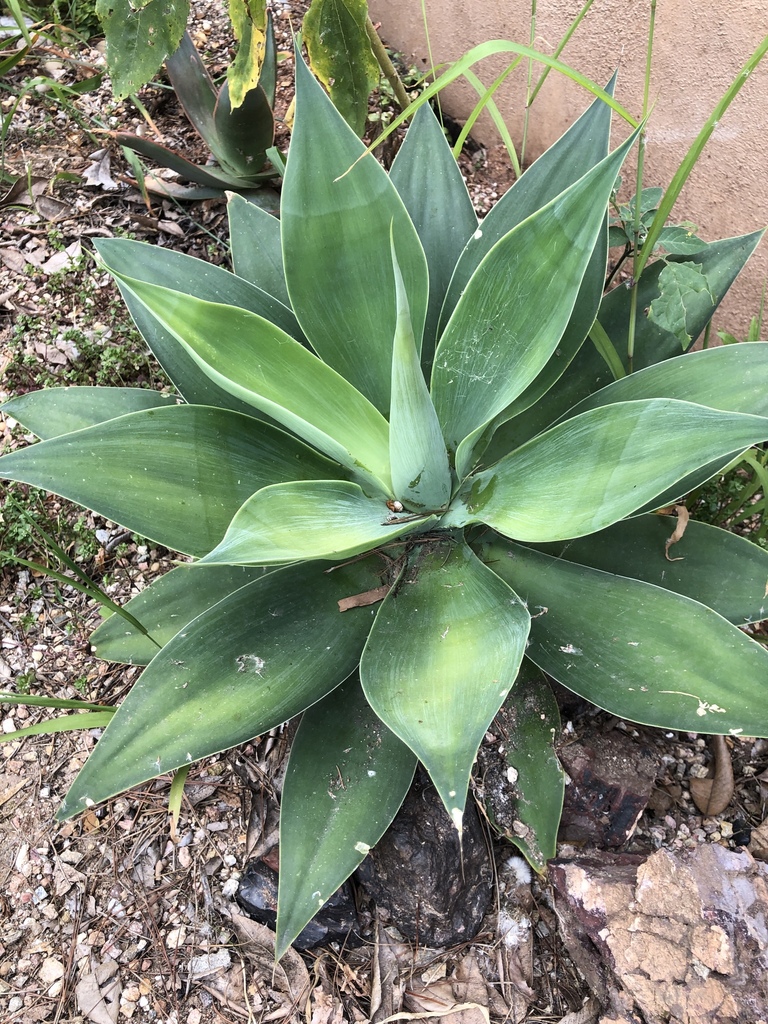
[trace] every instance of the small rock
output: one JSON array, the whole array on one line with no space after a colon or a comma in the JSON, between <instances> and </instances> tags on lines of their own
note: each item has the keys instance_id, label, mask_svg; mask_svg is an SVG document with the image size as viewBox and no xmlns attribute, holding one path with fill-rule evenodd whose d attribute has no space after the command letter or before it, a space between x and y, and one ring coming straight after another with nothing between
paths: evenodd
<instances>
[{"instance_id":1,"label":"small rock","mask_svg":"<svg viewBox=\"0 0 768 1024\"><path fill-rule=\"evenodd\" d=\"M560 751L561 761L571 780L566 788L559 837L564 842L613 849L623 846L631 836L641 815L649 801L657 773L657 764L650 752L623 732L611 731L584 737L581 741L567 744Z\"/></svg>"},{"instance_id":2,"label":"small rock","mask_svg":"<svg viewBox=\"0 0 768 1024\"><path fill-rule=\"evenodd\" d=\"M342 942L349 946L358 946L362 941L357 934L358 922L354 898L349 884L345 883L324 905L319 912L302 931L292 945L297 949L308 949L326 945L334 941ZM252 919L274 930L276 926L278 874L262 860L254 859L246 864L235 897L238 904Z\"/></svg>"},{"instance_id":3,"label":"small rock","mask_svg":"<svg viewBox=\"0 0 768 1024\"><path fill-rule=\"evenodd\" d=\"M169 930L164 943L168 949L177 949L181 947L185 941L186 937L186 928L183 926Z\"/></svg>"},{"instance_id":4,"label":"small rock","mask_svg":"<svg viewBox=\"0 0 768 1024\"><path fill-rule=\"evenodd\" d=\"M49 985L63 977L65 970L64 964L59 960L52 957L44 959L40 967L39 974L40 979L45 985Z\"/></svg>"}]
</instances>

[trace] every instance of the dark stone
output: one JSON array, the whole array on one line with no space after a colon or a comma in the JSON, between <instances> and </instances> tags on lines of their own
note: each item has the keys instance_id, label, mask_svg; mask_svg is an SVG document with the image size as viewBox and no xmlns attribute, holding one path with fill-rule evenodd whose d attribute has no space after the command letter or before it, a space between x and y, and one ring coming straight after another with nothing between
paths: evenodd
<instances>
[{"instance_id":1,"label":"dark stone","mask_svg":"<svg viewBox=\"0 0 768 1024\"><path fill-rule=\"evenodd\" d=\"M420 769L401 809L387 832L357 871L356 879L389 921L409 940L435 948L442 948L468 941L475 936L492 901L492 873L488 849L478 814L472 799L468 800L464 816L462 850L459 845L458 834L437 793L425 773Z\"/></svg>"},{"instance_id":2,"label":"dark stone","mask_svg":"<svg viewBox=\"0 0 768 1024\"><path fill-rule=\"evenodd\" d=\"M293 942L293 946L298 949L309 949L336 941L351 946L359 946L362 941L357 932L359 926L354 898L350 887L346 882L327 902ZM278 883L278 874L262 860L253 860L246 863L235 898L240 907L252 918L274 930L276 926Z\"/></svg>"},{"instance_id":3,"label":"dark stone","mask_svg":"<svg viewBox=\"0 0 768 1024\"><path fill-rule=\"evenodd\" d=\"M570 784L566 786L559 836L560 841L575 845L615 849L625 844L634 831L639 818L648 804L659 768L651 752L622 731L614 730L584 736L580 741L567 744L559 751L560 759L570 778Z\"/></svg>"}]
</instances>

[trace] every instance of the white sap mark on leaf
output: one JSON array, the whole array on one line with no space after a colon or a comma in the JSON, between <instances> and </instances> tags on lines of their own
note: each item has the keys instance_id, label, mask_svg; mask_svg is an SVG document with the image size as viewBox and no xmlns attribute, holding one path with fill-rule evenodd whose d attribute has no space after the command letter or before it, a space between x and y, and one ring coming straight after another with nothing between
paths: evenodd
<instances>
[{"instance_id":1,"label":"white sap mark on leaf","mask_svg":"<svg viewBox=\"0 0 768 1024\"><path fill-rule=\"evenodd\" d=\"M191 762L193 760L193 756L189 750L186 754L186 756L187 760Z\"/></svg>"},{"instance_id":2,"label":"white sap mark on leaf","mask_svg":"<svg viewBox=\"0 0 768 1024\"><path fill-rule=\"evenodd\" d=\"M511 766L509 766L506 773L508 782L512 785L516 783L519 776L518 770Z\"/></svg>"},{"instance_id":3,"label":"white sap mark on leaf","mask_svg":"<svg viewBox=\"0 0 768 1024\"><path fill-rule=\"evenodd\" d=\"M444 631L440 635L440 639L443 640L446 638L450 629L450 626L447 626Z\"/></svg>"},{"instance_id":4,"label":"white sap mark on leaf","mask_svg":"<svg viewBox=\"0 0 768 1024\"><path fill-rule=\"evenodd\" d=\"M733 736L740 736L743 732L743 728L735 728L729 730L729 734Z\"/></svg>"},{"instance_id":5,"label":"white sap mark on leaf","mask_svg":"<svg viewBox=\"0 0 768 1024\"><path fill-rule=\"evenodd\" d=\"M324 901L323 900L320 891L316 891L312 893L312 899L317 900L320 906L322 906Z\"/></svg>"},{"instance_id":6,"label":"white sap mark on leaf","mask_svg":"<svg viewBox=\"0 0 768 1024\"><path fill-rule=\"evenodd\" d=\"M357 852L366 855L370 852L370 845L367 844L361 841L355 843L354 848Z\"/></svg>"},{"instance_id":7,"label":"white sap mark on leaf","mask_svg":"<svg viewBox=\"0 0 768 1024\"><path fill-rule=\"evenodd\" d=\"M375 777L376 775L377 774L375 770L369 770L368 769L367 774L369 778Z\"/></svg>"},{"instance_id":8,"label":"white sap mark on leaf","mask_svg":"<svg viewBox=\"0 0 768 1024\"><path fill-rule=\"evenodd\" d=\"M563 653L577 655L581 656L583 654L582 650L569 643L563 646L560 646L559 650Z\"/></svg>"},{"instance_id":9,"label":"white sap mark on leaf","mask_svg":"<svg viewBox=\"0 0 768 1024\"><path fill-rule=\"evenodd\" d=\"M457 808L452 808L450 814L456 828L459 833L461 834L463 830L463 813L461 809Z\"/></svg>"},{"instance_id":10,"label":"white sap mark on leaf","mask_svg":"<svg viewBox=\"0 0 768 1024\"><path fill-rule=\"evenodd\" d=\"M451 790L450 792L449 790L449 795L451 798L455 797L456 793L456 791L455 790Z\"/></svg>"},{"instance_id":11,"label":"white sap mark on leaf","mask_svg":"<svg viewBox=\"0 0 768 1024\"><path fill-rule=\"evenodd\" d=\"M476 240L480 240L478 239L482 238L483 233L481 228L478 228L472 237Z\"/></svg>"},{"instance_id":12,"label":"white sap mark on leaf","mask_svg":"<svg viewBox=\"0 0 768 1024\"><path fill-rule=\"evenodd\" d=\"M721 707L716 704L705 701L696 695L683 691L675 691L663 690L658 693L677 695L690 697L698 702L698 706L696 712L698 716L703 717L710 713L727 713L727 709Z\"/></svg>"},{"instance_id":13,"label":"white sap mark on leaf","mask_svg":"<svg viewBox=\"0 0 768 1024\"><path fill-rule=\"evenodd\" d=\"M639 642L627 642L628 646L638 647L639 646Z\"/></svg>"},{"instance_id":14,"label":"white sap mark on leaf","mask_svg":"<svg viewBox=\"0 0 768 1024\"><path fill-rule=\"evenodd\" d=\"M261 676L265 663L264 659L254 654L243 654L236 657L236 663L238 667L237 672L242 673L249 670L257 675Z\"/></svg>"},{"instance_id":15,"label":"white sap mark on leaf","mask_svg":"<svg viewBox=\"0 0 768 1024\"><path fill-rule=\"evenodd\" d=\"M531 616L531 618L537 618L544 615L548 613L548 607L546 606L537 605L533 606L540 610L536 614Z\"/></svg>"},{"instance_id":16,"label":"white sap mark on leaf","mask_svg":"<svg viewBox=\"0 0 768 1024\"><path fill-rule=\"evenodd\" d=\"M95 805L95 801L91 798L90 797L86 797L84 801L86 807L92 807Z\"/></svg>"}]
</instances>

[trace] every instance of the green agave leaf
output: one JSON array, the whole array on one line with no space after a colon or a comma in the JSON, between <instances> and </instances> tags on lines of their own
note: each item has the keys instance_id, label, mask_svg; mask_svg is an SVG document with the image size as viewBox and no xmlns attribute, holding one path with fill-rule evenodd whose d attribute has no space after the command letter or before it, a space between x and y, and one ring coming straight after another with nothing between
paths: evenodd
<instances>
[{"instance_id":1,"label":"green agave leaf","mask_svg":"<svg viewBox=\"0 0 768 1024\"><path fill-rule=\"evenodd\" d=\"M614 377L591 341L581 347L569 369L539 402L499 428L485 454L486 464L494 462L548 427L579 402L614 381ZM700 264L718 305L762 237L763 231L712 243L686 260ZM635 371L680 354L680 343L671 333L660 330L654 321L642 316L638 318L634 362ZM604 297L600 310L599 319L624 364L627 369L627 338L631 294L625 287L616 287ZM646 267L640 279L638 295L638 309L646 309L659 293L658 276L665 263L661 261ZM697 337L704 329L716 306L704 311L697 323L689 325L692 336Z\"/></svg>"},{"instance_id":2,"label":"green agave leaf","mask_svg":"<svg viewBox=\"0 0 768 1024\"><path fill-rule=\"evenodd\" d=\"M611 108L600 99L596 99L574 124L532 164L492 208L483 220L481 230L470 239L456 266L447 296L441 319L444 327L470 279L484 258L496 244L516 226L564 191L606 156L608 152L611 121ZM616 79L615 75L605 89L612 97Z\"/></svg>"},{"instance_id":3,"label":"green agave leaf","mask_svg":"<svg viewBox=\"0 0 768 1024\"><path fill-rule=\"evenodd\" d=\"M546 555L500 539L480 543L481 556L535 611L531 623L531 640L525 655L564 686L614 714L642 724L701 733L768 734L768 652L712 610L688 598L641 581L624 578Z\"/></svg>"},{"instance_id":4,"label":"green agave leaf","mask_svg":"<svg viewBox=\"0 0 768 1024\"><path fill-rule=\"evenodd\" d=\"M621 402L655 398L669 398L683 400L726 411L768 416L768 346L742 343L690 353L675 357L637 371L604 387L569 410L568 419L587 410Z\"/></svg>"},{"instance_id":5,"label":"green agave leaf","mask_svg":"<svg viewBox=\"0 0 768 1024\"><path fill-rule=\"evenodd\" d=\"M234 189L245 191L255 189L259 181L265 181L274 176L274 172L254 174L247 178L240 177L231 170L213 166L195 164L171 149L145 137L117 131L111 136L118 144L152 160L160 166L174 171L183 179L202 187L196 190L175 185L175 191L171 191L173 186L154 177L147 177L144 182L149 191L182 200L195 200L209 198L221 198L224 191Z\"/></svg>"},{"instance_id":6,"label":"green agave leaf","mask_svg":"<svg viewBox=\"0 0 768 1024\"><path fill-rule=\"evenodd\" d=\"M223 540L201 561L208 563L275 565L302 559L338 559L351 557L407 534L428 529L438 520L434 515L415 522L410 515L403 520L390 513L383 498L369 498L357 484L341 481L319 480L315 482L284 483L263 488L246 501L236 514Z\"/></svg>"},{"instance_id":7,"label":"green agave leaf","mask_svg":"<svg viewBox=\"0 0 768 1024\"><path fill-rule=\"evenodd\" d=\"M117 663L147 665L164 646L185 626L202 613L240 588L264 576L268 570L261 568L222 565L206 566L195 564L178 566L156 580L123 607L148 630L151 640L118 614L112 615L95 630L90 639L92 650L100 659Z\"/></svg>"},{"instance_id":8,"label":"green agave leaf","mask_svg":"<svg viewBox=\"0 0 768 1024\"><path fill-rule=\"evenodd\" d=\"M665 398L615 404L589 411L559 424L509 455L494 466L470 478L454 507L442 521L445 526L463 525L467 522L482 522L515 539L535 543L569 539L600 530L631 514L694 469L739 447L743 449L768 437L768 418L714 410L690 403Z\"/></svg>"},{"instance_id":9,"label":"green agave leaf","mask_svg":"<svg viewBox=\"0 0 768 1024\"><path fill-rule=\"evenodd\" d=\"M376 487L390 493L388 424L378 411L338 373L271 322L244 309L201 300L121 275L120 280L150 311L193 358L200 368L224 391L262 411Z\"/></svg>"},{"instance_id":10,"label":"green agave leaf","mask_svg":"<svg viewBox=\"0 0 768 1024\"><path fill-rule=\"evenodd\" d=\"M463 438L494 420L536 377L552 355L569 322L583 278L605 220L605 208L619 169L635 135L559 196L508 233L489 252L468 283L437 346L432 375L431 392L449 450L455 451ZM460 477L472 466L471 450L455 460ZM542 301L542 296L551 294L551 280L557 280L557 288L550 301Z\"/></svg>"},{"instance_id":11,"label":"green agave leaf","mask_svg":"<svg viewBox=\"0 0 768 1024\"><path fill-rule=\"evenodd\" d=\"M553 354L532 382L496 419L495 428L507 420L519 415L540 400L564 374L584 343L595 320L602 300L607 264L607 218L588 264L570 320Z\"/></svg>"},{"instance_id":12,"label":"green agave leaf","mask_svg":"<svg viewBox=\"0 0 768 1024\"><path fill-rule=\"evenodd\" d=\"M285 282L279 220L255 204L238 195L229 194L227 207L233 268L236 274L275 298L288 307L290 303Z\"/></svg>"},{"instance_id":13,"label":"green agave leaf","mask_svg":"<svg viewBox=\"0 0 768 1024\"><path fill-rule=\"evenodd\" d=\"M369 608L354 608L341 615L337 601L378 584L379 559L367 559L327 573L325 565L315 563L287 567L241 588L202 614L165 646L135 683L71 787L57 817L61 820L146 780L248 740L288 720L330 692L355 669L372 621Z\"/></svg>"},{"instance_id":14,"label":"green agave leaf","mask_svg":"<svg viewBox=\"0 0 768 1024\"><path fill-rule=\"evenodd\" d=\"M438 510L446 507L451 495L451 476L447 453L437 417L423 374L415 344L406 292L393 244L392 255L395 279L398 315L393 349L390 424L390 457L393 492L408 510L416 512Z\"/></svg>"},{"instance_id":15,"label":"green agave leaf","mask_svg":"<svg viewBox=\"0 0 768 1024\"><path fill-rule=\"evenodd\" d=\"M458 830L461 826L470 771L483 735L514 683L525 648L530 617L514 592L479 561L466 544L445 540L412 548L402 577L382 603L362 657L360 675L366 698L380 719L413 750L425 766Z\"/></svg>"},{"instance_id":16,"label":"green agave leaf","mask_svg":"<svg viewBox=\"0 0 768 1024\"><path fill-rule=\"evenodd\" d=\"M429 301L421 353L422 364L428 377L438 335L438 321L452 275L463 249L477 228L477 218L465 183L441 126L430 105L426 102L418 109L390 170L390 179L400 195L418 234L426 256L429 276Z\"/></svg>"},{"instance_id":17,"label":"green agave leaf","mask_svg":"<svg viewBox=\"0 0 768 1024\"><path fill-rule=\"evenodd\" d=\"M259 487L287 479L320 479L335 476L339 468L293 437L262 422L230 411L194 406L180 405L133 413L6 454L0 460L0 476L36 486L66 497L131 530L171 549L193 555L202 555L220 541L237 510Z\"/></svg>"},{"instance_id":18,"label":"green agave leaf","mask_svg":"<svg viewBox=\"0 0 768 1024\"><path fill-rule=\"evenodd\" d=\"M276 955L279 959L310 920L359 865L393 820L410 786L417 758L377 717L366 702L357 677L353 677L305 712L292 746L281 797L280 834L280 859Z\"/></svg>"},{"instance_id":19,"label":"green agave leaf","mask_svg":"<svg viewBox=\"0 0 768 1024\"><path fill-rule=\"evenodd\" d=\"M203 140L213 152L217 142L214 115L217 98L217 90L188 31L182 34L178 48L166 58L166 69L168 77L189 121Z\"/></svg>"},{"instance_id":20,"label":"green agave leaf","mask_svg":"<svg viewBox=\"0 0 768 1024\"><path fill-rule=\"evenodd\" d=\"M299 56L296 63L297 93L296 116L281 198L281 225L287 285L296 316L318 354L369 399L386 416L389 411L392 348L396 322L395 286L388 242L392 226L401 271L406 284L416 344L420 348L428 298L426 260L415 229L389 176L344 121Z\"/></svg>"},{"instance_id":21,"label":"green agave leaf","mask_svg":"<svg viewBox=\"0 0 768 1024\"><path fill-rule=\"evenodd\" d=\"M303 335L291 311L275 299L226 270L171 250L126 239L102 239L95 242L95 247L101 260L115 278L133 319L145 340L180 393L190 404L211 405L226 408L252 415L253 408L220 388L202 371L187 352L130 290L120 283L120 275L169 288L207 301L242 307L271 319L299 341L303 341Z\"/></svg>"},{"instance_id":22,"label":"green agave leaf","mask_svg":"<svg viewBox=\"0 0 768 1024\"><path fill-rule=\"evenodd\" d=\"M133 412L155 408L174 407L178 402L178 397L147 389L133 388L77 386L45 389L14 397L0 407L0 411L15 419L38 437L44 440L65 434Z\"/></svg>"},{"instance_id":23,"label":"green agave leaf","mask_svg":"<svg viewBox=\"0 0 768 1024\"><path fill-rule=\"evenodd\" d=\"M570 541L540 546L542 551L560 558L619 575L641 580L683 595L711 608L737 626L768 618L766 587L768 579L768 552L743 537L701 522L689 521L682 539L670 551L671 562L665 556L665 544L677 525L674 516L644 515L617 523L597 533Z\"/></svg>"},{"instance_id":24,"label":"green agave leaf","mask_svg":"<svg viewBox=\"0 0 768 1024\"><path fill-rule=\"evenodd\" d=\"M220 91L214 115L218 139L218 143L214 155L224 168L229 169L245 180L258 180L267 160L267 152L273 144L275 127L274 116L268 99L263 89L258 85L246 94L241 105L234 107L231 102L229 83L225 83ZM271 176L276 177L274 170Z\"/></svg>"},{"instance_id":25,"label":"green agave leaf","mask_svg":"<svg viewBox=\"0 0 768 1024\"><path fill-rule=\"evenodd\" d=\"M535 870L543 872L549 859L555 856L557 835L563 804L565 777L554 748L555 740L560 734L560 716L556 700L546 679L528 658L523 658L515 685L490 728L502 738L498 748L499 766L485 765L483 773L487 812L492 826L508 840L518 847ZM503 764L503 778L496 780L488 774L500 769ZM511 789L512 800L507 799Z\"/></svg>"},{"instance_id":26,"label":"green agave leaf","mask_svg":"<svg viewBox=\"0 0 768 1024\"><path fill-rule=\"evenodd\" d=\"M366 27L368 12L367 0L313 0L302 22L302 31L312 70L328 89L333 103L354 132L360 137L364 134L367 120L369 95L379 82L380 70L372 50Z\"/></svg>"}]
</instances>

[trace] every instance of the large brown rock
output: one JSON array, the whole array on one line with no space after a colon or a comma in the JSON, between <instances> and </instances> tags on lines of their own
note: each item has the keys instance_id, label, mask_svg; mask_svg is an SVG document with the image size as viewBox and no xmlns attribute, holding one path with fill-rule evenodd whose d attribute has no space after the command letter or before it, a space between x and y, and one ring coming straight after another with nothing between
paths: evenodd
<instances>
[{"instance_id":1,"label":"large brown rock","mask_svg":"<svg viewBox=\"0 0 768 1024\"><path fill-rule=\"evenodd\" d=\"M737 853L712 844L679 854L661 850L644 859L627 855L601 855L552 862L550 869L556 895L556 907L568 949L607 1010L615 1020L634 1021L638 1010L648 1024L759 1024L768 1020L768 864L757 863L747 851Z\"/></svg>"}]
</instances>

